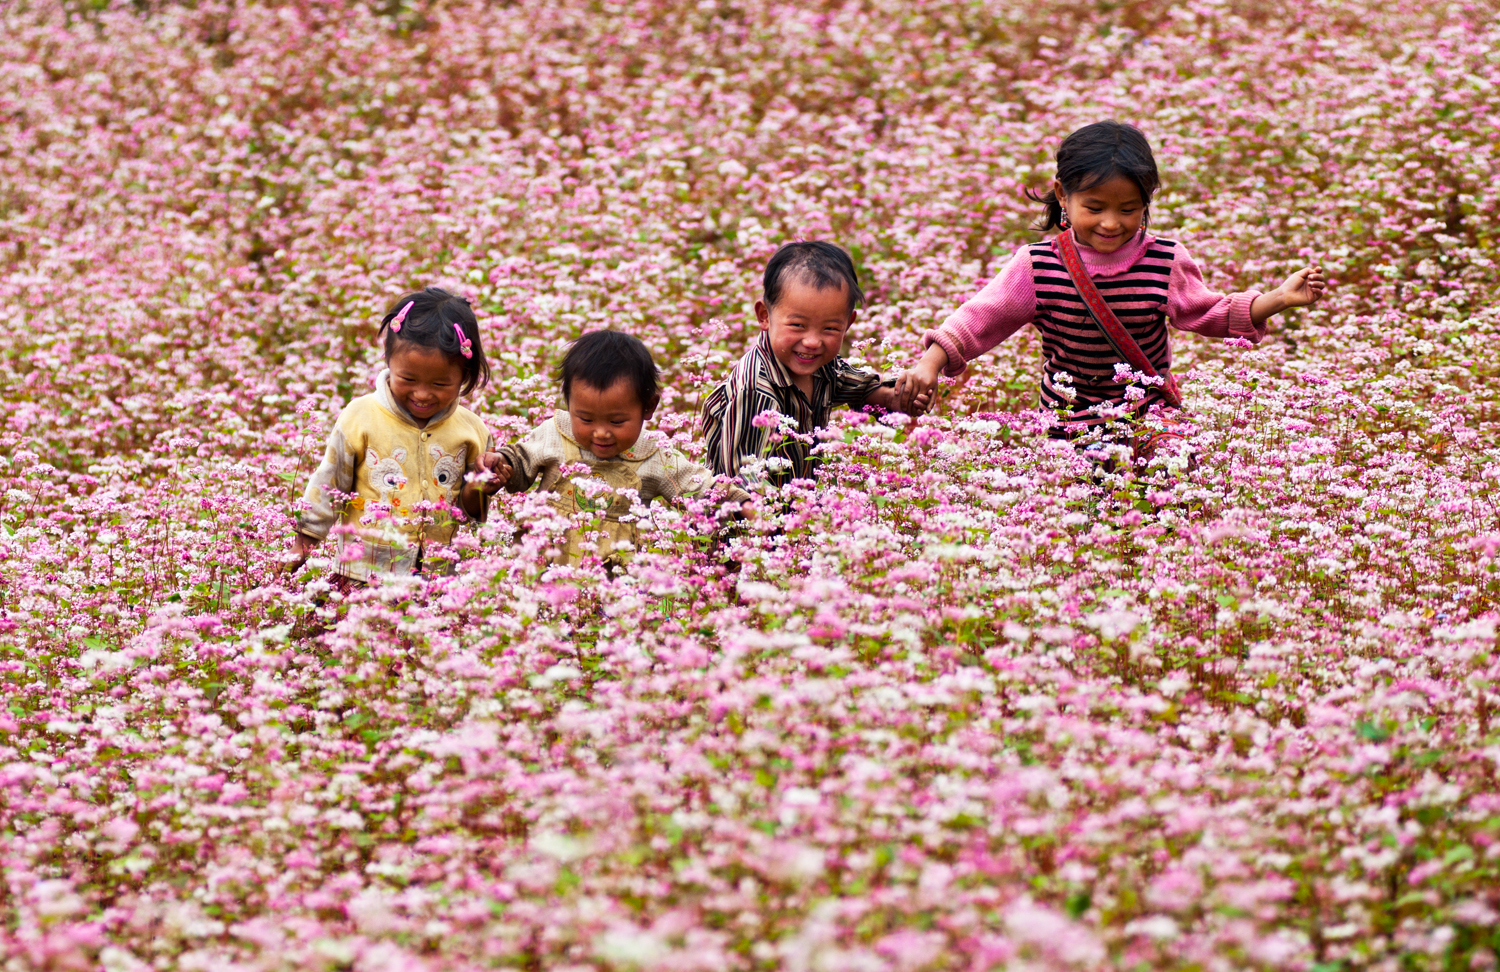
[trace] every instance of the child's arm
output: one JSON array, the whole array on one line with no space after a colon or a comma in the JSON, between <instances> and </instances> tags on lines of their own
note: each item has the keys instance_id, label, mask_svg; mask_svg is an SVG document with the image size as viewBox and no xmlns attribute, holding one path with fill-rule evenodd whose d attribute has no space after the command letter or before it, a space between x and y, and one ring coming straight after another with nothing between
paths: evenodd
<instances>
[{"instance_id":1,"label":"child's arm","mask_svg":"<svg viewBox=\"0 0 1500 972\"><path fill-rule=\"evenodd\" d=\"M336 425L327 442L323 459L310 478L303 498L310 506L298 515L298 523L294 537L294 558L288 566L293 573L304 564L311 553L326 537L342 513L346 497L355 491L354 480L358 453L345 436L341 417L340 424Z\"/></svg>"},{"instance_id":2,"label":"child's arm","mask_svg":"<svg viewBox=\"0 0 1500 972\"><path fill-rule=\"evenodd\" d=\"M833 379L829 406L861 407L868 404L881 404L878 400L872 402L872 397L879 399L882 385L881 376L876 372L856 367L847 362L841 355L833 360Z\"/></svg>"},{"instance_id":3,"label":"child's arm","mask_svg":"<svg viewBox=\"0 0 1500 972\"><path fill-rule=\"evenodd\" d=\"M1204 282L1201 271L1185 246L1178 243L1169 281L1167 314L1174 328L1210 337L1243 338L1257 344L1267 333L1266 323L1271 316L1288 308L1310 304L1320 297L1327 284L1320 267L1310 267L1300 270L1274 291L1263 293L1252 291L1224 294L1213 291Z\"/></svg>"},{"instance_id":4,"label":"child's arm","mask_svg":"<svg viewBox=\"0 0 1500 972\"><path fill-rule=\"evenodd\" d=\"M550 430L550 421L536 429L522 442L506 445L491 451L488 442L484 452L465 477L465 483L460 494L460 502L467 514L481 522L487 512L488 498L503 489L514 494L528 490L547 462L547 443L556 435Z\"/></svg>"},{"instance_id":5,"label":"child's arm","mask_svg":"<svg viewBox=\"0 0 1500 972\"><path fill-rule=\"evenodd\" d=\"M916 402L925 396L929 403L935 399L935 388L940 376L956 377L963 372L967 362L987 352L1032 321L1036 312L1036 296L1030 252L1024 247L1016 252L999 274L976 295L967 301L938 327L924 334L924 354L915 367L904 376L898 410L910 413Z\"/></svg>"}]
</instances>

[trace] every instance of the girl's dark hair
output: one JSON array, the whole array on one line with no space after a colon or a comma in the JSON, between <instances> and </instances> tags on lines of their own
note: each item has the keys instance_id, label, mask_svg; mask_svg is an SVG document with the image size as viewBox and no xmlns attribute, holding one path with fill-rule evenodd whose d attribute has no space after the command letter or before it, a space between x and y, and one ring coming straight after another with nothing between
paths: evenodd
<instances>
[{"instance_id":1,"label":"girl's dark hair","mask_svg":"<svg viewBox=\"0 0 1500 972\"><path fill-rule=\"evenodd\" d=\"M784 281L790 276L799 277L817 289L847 289L849 311L853 311L864 298L852 260L847 252L833 243L822 241L798 241L784 244L773 254L766 267L763 279L763 300L767 307L773 307L781 299Z\"/></svg>"},{"instance_id":2,"label":"girl's dark hair","mask_svg":"<svg viewBox=\"0 0 1500 972\"><path fill-rule=\"evenodd\" d=\"M388 361L402 343L438 350L462 368L463 382L460 394L465 395L489 382L490 369L484 354L477 321L468 300L436 287L429 287L423 290L405 294L396 300L382 319L380 333L384 335L384 356ZM455 324L461 328L469 344L470 356L466 357ZM409 303L410 307L403 315L402 311Z\"/></svg>"},{"instance_id":3,"label":"girl's dark hair","mask_svg":"<svg viewBox=\"0 0 1500 972\"><path fill-rule=\"evenodd\" d=\"M1089 189L1118 176L1128 177L1139 188L1144 208L1143 227L1149 223L1149 207L1152 196L1161 183L1151 146L1145 136L1134 126L1110 120L1088 125L1073 132L1064 139L1056 154L1057 179L1068 194ZM1062 207L1054 192L1050 189L1043 193L1027 192L1027 197L1044 204L1045 210L1033 226L1044 231L1062 226Z\"/></svg>"},{"instance_id":4,"label":"girl's dark hair","mask_svg":"<svg viewBox=\"0 0 1500 972\"><path fill-rule=\"evenodd\" d=\"M643 409L649 407L658 394L658 371L650 352L638 338L616 331L596 330L585 334L572 344L565 356L561 368L561 384L564 400L568 400L575 379L601 391L611 388L622 379L629 381Z\"/></svg>"}]
</instances>

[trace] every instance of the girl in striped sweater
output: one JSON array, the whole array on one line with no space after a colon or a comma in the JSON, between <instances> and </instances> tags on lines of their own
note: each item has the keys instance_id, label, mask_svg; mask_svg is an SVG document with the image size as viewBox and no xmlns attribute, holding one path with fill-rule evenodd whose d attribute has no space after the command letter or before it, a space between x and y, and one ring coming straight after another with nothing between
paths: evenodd
<instances>
[{"instance_id":1,"label":"girl in striped sweater","mask_svg":"<svg viewBox=\"0 0 1500 972\"><path fill-rule=\"evenodd\" d=\"M1206 287L1199 268L1182 244L1148 234L1149 204L1160 180L1149 142L1135 127L1106 120L1077 130L1065 139L1057 152L1057 175L1047 193L1033 197L1047 207L1037 226L1043 230L1061 229L1055 238L1019 248L997 277L924 338L925 352L902 391L911 398L934 388L940 375L955 377L974 359L1030 323L1040 331L1043 349L1042 406L1060 411L1056 434L1071 439L1113 419L1144 413L1151 405L1176 405L1167 325L1207 336L1261 341L1269 318L1283 310L1314 303L1325 290L1325 276L1317 265L1300 269L1273 291L1217 294ZM1093 288L1161 378L1135 382L1131 376L1151 371L1127 364L1129 341L1117 334L1113 341L1090 310L1063 260L1069 234Z\"/></svg>"}]
</instances>

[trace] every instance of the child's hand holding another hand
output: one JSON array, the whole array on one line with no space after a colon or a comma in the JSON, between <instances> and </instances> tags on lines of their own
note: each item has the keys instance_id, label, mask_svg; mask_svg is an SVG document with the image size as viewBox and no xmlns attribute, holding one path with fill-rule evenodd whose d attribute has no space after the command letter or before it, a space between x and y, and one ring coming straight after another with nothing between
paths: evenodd
<instances>
[{"instance_id":1,"label":"child's hand holding another hand","mask_svg":"<svg viewBox=\"0 0 1500 972\"><path fill-rule=\"evenodd\" d=\"M866 400L866 404L877 406L889 412L900 412L914 417L924 414L929 406L931 397L928 392L912 392L909 385L910 374L903 372L893 387L881 386L871 393Z\"/></svg>"},{"instance_id":2,"label":"child's hand holding another hand","mask_svg":"<svg viewBox=\"0 0 1500 972\"><path fill-rule=\"evenodd\" d=\"M904 373L897 389L902 395L900 410L913 414L923 414L935 399L938 382L948 362L947 355L941 346L932 343L914 368Z\"/></svg>"},{"instance_id":3,"label":"child's hand holding another hand","mask_svg":"<svg viewBox=\"0 0 1500 972\"><path fill-rule=\"evenodd\" d=\"M470 470L459 495L460 504L470 517L482 518L488 497L501 490L511 479L513 468L503 454L494 452L485 452Z\"/></svg>"},{"instance_id":4,"label":"child's hand holding another hand","mask_svg":"<svg viewBox=\"0 0 1500 972\"><path fill-rule=\"evenodd\" d=\"M495 452L485 452L478 462L476 472L482 474L477 479L483 492L487 495L492 495L502 489L512 476L513 468L503 454Z\"/></svg>"}]
</instances>

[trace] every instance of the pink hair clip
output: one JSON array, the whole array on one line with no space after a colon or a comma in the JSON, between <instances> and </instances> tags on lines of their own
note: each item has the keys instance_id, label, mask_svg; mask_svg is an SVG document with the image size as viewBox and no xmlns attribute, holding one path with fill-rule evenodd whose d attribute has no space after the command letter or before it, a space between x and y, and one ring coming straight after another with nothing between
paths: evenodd
<instances>
[{"instance_id":1,"label":"pink hair clip","mask_svg":"<svg viewBox=\"0 0 1500 972\"><path fill-rule=\"evenodd\" d=\"M453 326L459 338L461 354L467 359L472 357L472 345L462 329L459 323L455 321Z\"/></svg>"},{"instance_id":2,"label":"pink hair clip","mask_svg":"<svg viewBox=\"0 0 1500 972\"><path fill-rule=\"evenodd\" d=\"M414 301L409 301L401 307L392 320L390 326L390 330L394 333L399 333L402 325L406 317L414 304Z\"/></svg>"}]
</instances>

